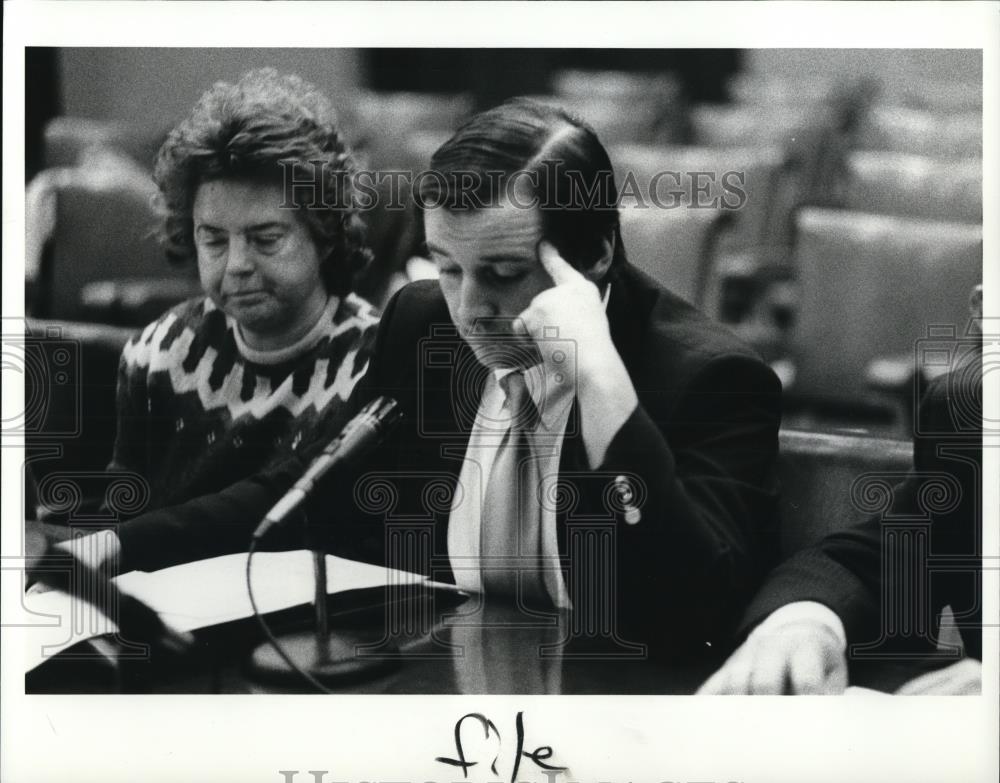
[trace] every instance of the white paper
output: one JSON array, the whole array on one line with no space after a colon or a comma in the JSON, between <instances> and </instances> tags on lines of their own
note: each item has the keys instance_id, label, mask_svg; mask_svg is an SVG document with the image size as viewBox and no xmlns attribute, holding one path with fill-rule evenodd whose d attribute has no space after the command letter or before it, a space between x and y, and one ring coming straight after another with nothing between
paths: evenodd
<instances>
[{"instance_id":1,"label":"white paper","mask_svg":"<svg viewBox=\"0 0 1000 783\"><path fill-rule=\"evenodd\" d=\"M247 554L238 553L176 566L153 572L129 572L113 579L119 588L157 611L163 621L179 631L191 631L252 616L245 575ZM115 623L96 608L60 591L25 594L24 607L32 614L53 616L53 625L34 629L27 647L26 671L30 671L55 654L89 638L117 631ZM261 615L311 603L314 593L313 561L311 551L297 550L284 552L261 552L254 555L251 573L255 601ZM417 583L428 580L425 576L326 555L328 595L354 589Z\"/></svg>"}]
</instances>

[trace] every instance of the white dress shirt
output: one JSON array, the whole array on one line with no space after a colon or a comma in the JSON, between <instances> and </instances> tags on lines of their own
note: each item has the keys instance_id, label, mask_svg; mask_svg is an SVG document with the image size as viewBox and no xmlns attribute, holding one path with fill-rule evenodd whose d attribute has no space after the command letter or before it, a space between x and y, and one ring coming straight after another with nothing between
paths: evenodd
<instances>
[{"instance_id":1,"label":"white dress shirt","mask_svg":"<svg viewBox=\"0 0 1000 783\"><path fill-rule=\"evenodd\" d=\"M483 586L479 560L480 556L482 504L497 449L510 424L510 416L504 405L505 397L498 380L506 371L497 371L489 376L477 414L459 477L459 485L451 509L448 528L448 553L457 584L461 589L481 592ZM547 477L557 476L563 440L575 392L574 385L567 379L558 385L544 371L540 363L525 372L526 385L539 412L538 428L528 436L542 476L542 493L546 493ZM546 503L541 511L541 556L558 569L558 550L554 510ZM561 575L554 578L546 571L544 580L551 599L557 607L569 606L569 602Z\"/></svg>"},{"instance_id":2,"label":"white dress shirt","mask_svg":"<svg viewBox=\"0 0 1000 783\"><path fill-rule=\"evenodd\" d=\"M513 369L495 369L487 380L462 464L448 522L448 557L458 588L481 593L484 586L479 566L483 501L497 449L510 426L510 415L504 406L505 397L499 381ZM532 451L539 463L541 479L540 496L553 499L569 416L577 392L574 373L540 363L524 371L524 379L539 414L538 427L529 435ZM571 604L560 567L555 502L542 504L541 523L541 556L548 565L543 565L545 586L554 606L570 609ZM583 442L588 455L604 455L617 432L608 432L601 421L588 421L586 430L591 436ZM612 290L610 285L604 290L603 303L606 311ZM581 410L581 418L587 417L587 411Z\"/></svg>"},{"instance_id":3,"label":"white dress shirt","mask_svg":"<svg viewBox=\"0 0 1000 783\"><path fill-rule=\"evenodd\" d=\"M510 414L505 408L505 396L498 380L513 370L496 369L488 377L471 434L450 513L447 538L449 558L458 588L482 593L483 584L480 566L482 506L496 451L510 425ZM576 395L575 376L540 362L524 372L526 385L539 414L539 423L536 429L528 434L534 456L538 460L541 478L540 496L554 499L554 483L558 477L561 454L572 404ZM560 566L554 502L541 504L541 553L544 582L550 598L557 608L571 608L571 603ZM591 443L585 443L588 454L605 454L614 434L593 421ZM602 298L606 309L610 293L609 285ZM588 414L583 409L581 418Z\"/></svg>"}]
</instances>

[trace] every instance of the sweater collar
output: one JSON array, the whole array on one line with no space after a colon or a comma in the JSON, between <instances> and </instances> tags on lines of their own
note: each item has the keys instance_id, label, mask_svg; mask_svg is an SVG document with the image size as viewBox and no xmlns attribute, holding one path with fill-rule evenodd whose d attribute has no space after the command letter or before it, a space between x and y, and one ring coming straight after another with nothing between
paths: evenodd
<instances>
[{"instance_id":1,"label":"sweater collar","mask_svg":"<svg viewBox=\"0 0 1000 783\"><path fill-rule=\"evenodd\" d=\"M245 360L262 365L276 365L295 359L313 348L329 331L329 326L332 322L340 301L338 297L330 296L324 309L314 325L304 336L291 345L279 349L269 350L263 350L255 349L246 344L238 324L234 319L227 315L227 319L232 330L238 351Z\"/></svg>"}]
</instances>

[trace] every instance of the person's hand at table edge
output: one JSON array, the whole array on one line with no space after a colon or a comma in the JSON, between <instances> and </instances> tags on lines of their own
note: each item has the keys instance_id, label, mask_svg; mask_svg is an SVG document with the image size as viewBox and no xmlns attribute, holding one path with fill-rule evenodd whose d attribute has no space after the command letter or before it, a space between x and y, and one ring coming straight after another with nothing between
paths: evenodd
<instances>
[{"instance_id":1,"label":"person's hand at table edge","mask_svg":"<svg viewBox=\"0 0 1000 783\"><path fill-rule=\"evenodd\" d=\"M787 612L782 618L777 611L756 628L715 674L706 681L698 691L698 695L831 695L843 693L847 685L847 666L842 628L820 615L813 617L798 611ZM803 602L782 609L796 608L810 602Z\"/></svg>"}]
</instances>

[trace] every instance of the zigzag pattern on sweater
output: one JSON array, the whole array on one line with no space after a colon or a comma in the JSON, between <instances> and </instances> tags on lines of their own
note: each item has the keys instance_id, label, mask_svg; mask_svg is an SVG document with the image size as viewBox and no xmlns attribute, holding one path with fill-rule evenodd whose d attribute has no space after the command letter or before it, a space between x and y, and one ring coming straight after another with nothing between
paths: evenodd
<instances>
[{"instance_id":1,"label":"zigzag pattern on sweater","mask_svg":"<svg viewBox=\"0 0 1000 783\"><path fill-rule=\"evenodd\" d=\"M297 367L274 388L266 368L246 362L238 353L233 335L234 322L208 299L184 303L146 327L141 334L126 346L123 355L128 373L144 372L148 380L158 377L167 381L177 398L195 394L203 411L227 415L233 421L246 417L260 420L282 407L296 420L311 409L321 412L335 399L346 400L367 367L367 356L359 364L358 357L361 333L378 323L370 306L355 297L349 297L339 307L330 330L313 349L317 359L310 365Z\"/></svg>"}]
</instances>

